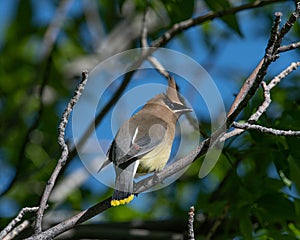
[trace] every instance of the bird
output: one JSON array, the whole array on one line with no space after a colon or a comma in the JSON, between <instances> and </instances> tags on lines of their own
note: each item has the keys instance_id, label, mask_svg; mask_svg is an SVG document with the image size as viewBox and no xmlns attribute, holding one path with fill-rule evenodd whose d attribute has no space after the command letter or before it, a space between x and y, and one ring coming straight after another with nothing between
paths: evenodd
<instances>
[{"instance_id":1,"label":"bird","mask_svg":"<svg viewBox=\"0 0 300 240\"><path fill-rule=\"evenodd\" d=\"M176 87L176 83L173 77L169 77L166 93L162 93L149 100L142 108L120 127L107 152L106 159L100 168L99 171L112 161L116 174L114 191L110 202L111 206L116 206L128 203L132 201L135 195L133 191L134 179L137 173L143 173L141 174L156 172L162 170L168 161L175 136L176 124L181 115L193 111L180 100Z\"/></svg>"}]
</instances>

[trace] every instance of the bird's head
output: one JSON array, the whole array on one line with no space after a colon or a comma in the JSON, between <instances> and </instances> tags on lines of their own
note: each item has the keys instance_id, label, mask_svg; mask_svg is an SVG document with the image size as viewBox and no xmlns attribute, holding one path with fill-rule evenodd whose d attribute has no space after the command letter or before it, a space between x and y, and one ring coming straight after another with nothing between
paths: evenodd
<instances>
[{"instance_id":1,"label":"bird's head","mask_svg":"<svg viewBox=\"0 0 300 240\"><path fill-rule=\"evenodd\" d=\"M176 89L176 84L173 78L169 78L169 85L167 89L166 93L160 94L155 97L146 103L149 105L156 105L155 110L153 111L158 111L159 113L157 114L167 114L164 112L167 108L170 111L178 118L183 114L187 113L192 111L192 109L186 106L180 99L178 95L178 93Z\"/></svg>"}]
</instances>

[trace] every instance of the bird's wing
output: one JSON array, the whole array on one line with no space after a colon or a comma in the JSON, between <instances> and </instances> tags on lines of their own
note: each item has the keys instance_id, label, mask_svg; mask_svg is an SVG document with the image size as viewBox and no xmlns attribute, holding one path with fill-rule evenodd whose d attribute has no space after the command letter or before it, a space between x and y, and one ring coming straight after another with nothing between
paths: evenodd
<instances>
[{"instance_id":1,"label":"bird's wing","mask_svg":"<svg viewBox=\"0 0 300 240\"><path fill-rule=\"evenodd\" d=\"M108 158L116 165L125 168L131 163L135 161L139 157L144 155L151 151L164 140L167 129L166 123L162 121L155 123L148 127L142 126L137 126L131 131L130 138L124 139L124 138L119 140L117 135L115 142L114 140L111 146L108 154ZM121 144L116 144L120 141L122 141Z\"/></svg>"}]
</instances>

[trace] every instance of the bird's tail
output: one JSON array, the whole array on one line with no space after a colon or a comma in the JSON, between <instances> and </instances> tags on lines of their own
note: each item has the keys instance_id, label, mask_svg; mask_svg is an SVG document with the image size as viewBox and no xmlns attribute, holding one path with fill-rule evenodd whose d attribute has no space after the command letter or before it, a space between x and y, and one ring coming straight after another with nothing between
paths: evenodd
<instances>
[{"instance_id":1,"label":"bird's tail","mask_svg":"<svg viewBox=\"0 0 300 240\"><path fill-rule=\"evenodd\" d=\"M111 202L111 206L116 206L129 203L130 202L133 200L134 196L132 193L128 192L126 192L118 190L114 190L114 191Z\"/></svg>"},{"instance_id":2,"label":"bird's tail","mask_svg":"<svg viewBox=\"0 0 300 240\"><path fill-rule=\"evenodd\" d=\"M111 206L117 206L122 204L126 204L133 200L134 196L133 191L133 181L137 168L139 164L139 161L135 161L125 168L125 169L115 166L116 175L115 188L112 198L111 202Z\"/></svg>"}]
</instances>

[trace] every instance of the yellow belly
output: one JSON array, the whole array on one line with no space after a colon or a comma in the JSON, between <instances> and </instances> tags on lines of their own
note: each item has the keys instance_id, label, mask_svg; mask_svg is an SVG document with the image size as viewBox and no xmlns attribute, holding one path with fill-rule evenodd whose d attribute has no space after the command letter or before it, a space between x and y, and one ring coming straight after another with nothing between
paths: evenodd
<instances>
[{"instance_id":1,"label":"yellow belly","mask_svg":"<svg viewBox=\"0 0 300 240\"><path fill-rule=\"evenodd\" d=\"M172 144L167 144L166 142L162 142L162 143L155 148L155 149L144 156L140 159L140 163L137 172L140 173L147 173L155 171L159 171L163 169L167 162L170 156Z\"/></svg>"}]
</instances>

